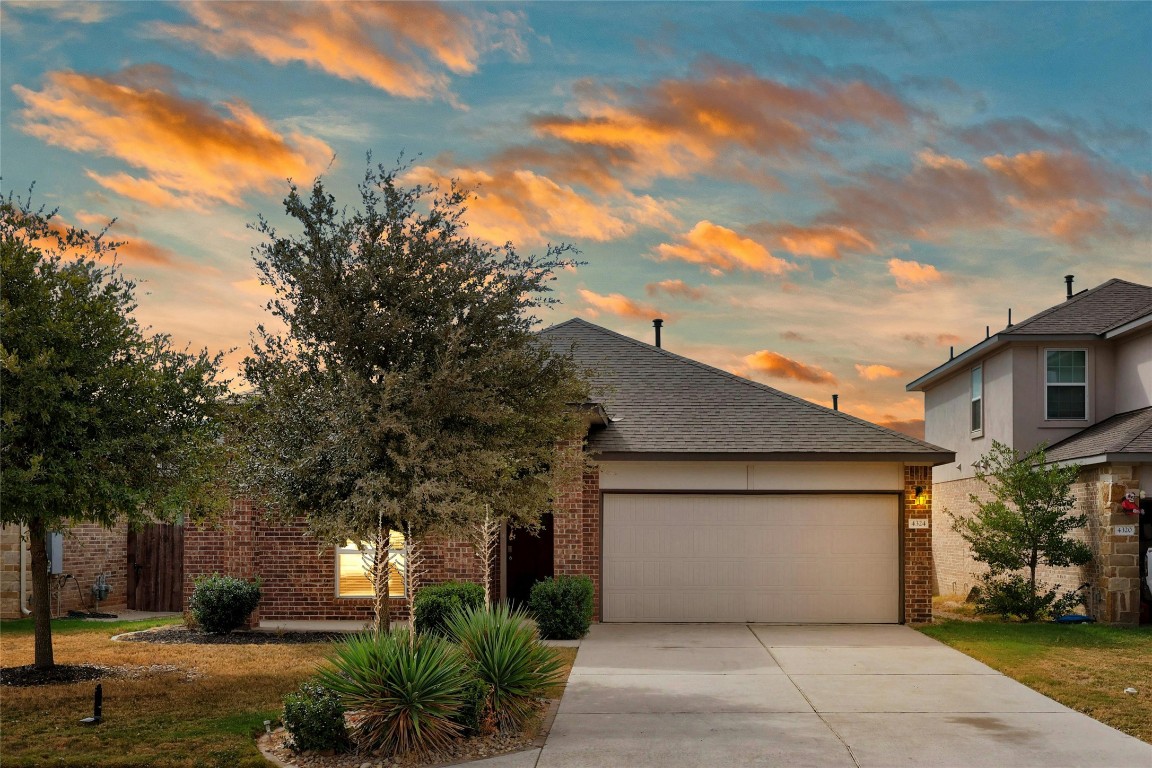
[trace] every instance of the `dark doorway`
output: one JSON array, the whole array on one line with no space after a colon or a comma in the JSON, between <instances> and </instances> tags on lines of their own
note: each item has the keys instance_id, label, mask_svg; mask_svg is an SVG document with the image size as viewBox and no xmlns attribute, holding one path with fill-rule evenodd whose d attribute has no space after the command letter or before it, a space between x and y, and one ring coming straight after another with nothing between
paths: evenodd
<instances>
[{"instance_id":1,"label":"dark doorway","mask_svg":"<svg viewBox=\"0 0 1152 768\"><path fill-rule=\"evenodd\" d=\"M545 512L541 519L541 527L535 534L523 529L510 529L508 537L506 551L506 593L508 601L513 605L527 604L531 588L536 582L554 575L553 551L553 515Z\"/></svg>"},{"instance_id":2,"label":"dark doorway","mask_svg":"<svg viewBox=\"0 0 1152 768\"><path fill-rule=\"evenodd\" d=\"M151 611L181 611L183 607L183 526L168 524L148 524L137 530L130 530L128 534L127 551L128 568L127 581L127 607L132 610Z\"/></svg>"}]
</instances>

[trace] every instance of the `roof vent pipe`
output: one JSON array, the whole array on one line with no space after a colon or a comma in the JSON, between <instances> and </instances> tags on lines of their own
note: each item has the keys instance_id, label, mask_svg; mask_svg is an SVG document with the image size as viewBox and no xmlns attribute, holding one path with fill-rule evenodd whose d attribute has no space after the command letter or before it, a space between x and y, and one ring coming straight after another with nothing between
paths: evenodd
<instances>
[{"instance_id":1,"label":"roof vent pipe","mask_svg":"<svg viewBox=\"0 0 1152 768\"><path fill-rule=\"evenodd\" d=\"M832 407L834 411L839 411L838 404L839 394L832 394Z\"/></svg>"},{"instance_id":2,"label":"roof vent pipe","mask_svg":"<svg viewBox=\"0 0 1152 768\"><path fill-rule=\"evenodd\" d=\"M949 358L950 360L954 359L954 346L950 346L950 354Z\"/></svg>"},{"instance_id":3,"label":"roof vent pipe","mask_svg":"<svg viewBox=\"0 0 1152 768\"><path fill-rule=\"evenodd\" d=\"M986 325L986 339L990 338L990 326Z\"/></svg>"},{"instance_id":4,"label":"roof vent pipe","mask_svg":"<svg viewBox=\"0 0 1152 768\"><path fill-rule=\"evenodd\" d=\"M653 324L655 331L655 345L657 348L661 348L661 330L664 321L661 319L654 319Z\"/></svg>"},{"instance_id":5,"label":"roof vent pipe","mask_svg":"<svg viewBox=\"0 0 1152 768\"><path fill-rule=\"evenodd\" d=\"M1073 296L1073 287L1074 275L1069 274L1064 276L1064 278L1066 285L1066 299L1071 299Z\"/></svg>"},{"instance_id":6,"label":"roof vent pipe","mask_svg":"<svg viewBox=\"0 0 1152 768\"><path fill-rule=\"evenodd\" d=\"M1009 328L1013 326L1012 317L1012 308L1008 308L1008 317L1007 326L1005 327L1009 327Z\"/></svg>"}]
</instances>

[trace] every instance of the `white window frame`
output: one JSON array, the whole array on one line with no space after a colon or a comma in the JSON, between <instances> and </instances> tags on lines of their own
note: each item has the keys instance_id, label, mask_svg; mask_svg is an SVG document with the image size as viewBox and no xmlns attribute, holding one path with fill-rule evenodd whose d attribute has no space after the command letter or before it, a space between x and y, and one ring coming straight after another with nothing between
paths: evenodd
<instances>
[{"instance_id":1,"label":"white window frame","mask_svg":"<svg viewBox=\"0 0 1152 768\"><path fill-rule=\"evenodd\" d=\"M983 436L984 430L984 412L983 407L984 397L983 367L981 363L970 370L970 398L969 415L970 435L974 438ZM978 414L979 422L976 426L972 424L974 414ZM975 392L979 388L979 393Z\"/></svg>"},{"instance_id":2,"label":"white window frame","mask_svg":"<svg viewBox=\"0 0 1152 768\"><path fill-rule=\"evenodd\" d=\"M375 597L373 592L350 594L341 594L340 587L340 560L342 556L356 556L364 564L365 576L371 585L371 579L366 561L371 559L374 548L370 542L362 542L358 545L348 540L344 546L336 547L334 560L335 572L335 594L338 599L361 599ZM389 547L388 552L389 568L401 567L396 564L403 562L404 547ZM390 589L389 597L403 597L403 594L393 594Z\"/></svg>"},{"instance_id":3,"label":"white window frame","mask_svg":"<svg viewBox=\"0 0 1152 768\"><path fill-rule=\"evenodd\" d=\"M1089 373L1089 357L1087 348L1045 348L1044 353L1044 420L1048 422L1080 422L1087 421L1089 417L1088 383ZM1048 360L1049 354L1059 352L1081 352L1084 357L1084 382L1048 382ZM1050 415L1049 404L1049 396L1050 388L1055 387L1081 387L1083 394L1083 417L1054 417Z\"/></svg>"}]
</instances>

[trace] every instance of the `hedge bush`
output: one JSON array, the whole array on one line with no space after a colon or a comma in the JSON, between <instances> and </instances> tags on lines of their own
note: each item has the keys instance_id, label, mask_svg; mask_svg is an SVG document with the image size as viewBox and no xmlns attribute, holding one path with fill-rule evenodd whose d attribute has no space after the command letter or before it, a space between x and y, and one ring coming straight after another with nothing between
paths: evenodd
<instances>
[{"instance_id":1,"label":"hedge bush","mask_svg":"<svg viewBox=\"0 0 1152 768\"><path fill-rule=\"evenodd\" d=\"M530 592L529 609L536 619L541 635L548 639L580 639L587 633L591 623L594 607L594 584L588 576L562 576L549 578L534 584Z\"/></svg>"},{"instance_id":2,"label":"hedge bush","mask_svg":"<svg viewBox=\"0 0 1152 768\"><path fill-rule=\"evenodd\" d=\"M345 708L338 693L317 682L307 681L301 684L298 691L287 695L284 699L283 723L291 738L291 747L296 750L325 750L346 751L351 745L344 717Z\"/></svg>"},{"instance_id":3,"label":"hedge bush","mask_svg":"<svg viewBox=\"0 0 1152 768\"><path fill-rule=\"evenodd\" d=\"M203 631L213 634L227 634L243 625L258 604L261 596L259 581L251 582L232 577L215 574L196 579L193 593L189 603L189 609L196 622Z\"/></svg>"},{"instance_id":4,"label":"hedge bush","mask_svg":"<svg viewBox=\"0 0 1152 768\"><path fill-rule=\"evenodd\" d=\"M447 620L455 612L461 609L482 607L484 602L484 590L481 585L468 582L449 581L441 584L431 585L420 590L414 599L413 614L415 630L420 634L432 634L444 637L448 636L447 629Z\"/></svg>"}]
</instances>

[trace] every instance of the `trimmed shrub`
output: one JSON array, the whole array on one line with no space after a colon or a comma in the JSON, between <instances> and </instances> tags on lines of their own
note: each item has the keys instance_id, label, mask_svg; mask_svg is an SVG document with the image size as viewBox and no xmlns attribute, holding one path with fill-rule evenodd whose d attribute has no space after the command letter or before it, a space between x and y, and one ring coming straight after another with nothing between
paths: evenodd
<instances>
[{"instance_id":1,"label":"trimmed shrub","mask_svg":"<svg viewBox=\"0 0 1152 768\"><path fill-rule=\"evenodd\" d=\"M447 636L446 626L449 617L455 612L463 608L478 608L484 605L484 590L481 585L469 582L450 581L425 587L416 594L413 606L414 627L419 634L434 634L440 636Z\"/></svg>"},{"instance_id":2,"label":"trimmed shrub","mask_svg":"<svg viewBox=\"0 0 1152 768\"><path fill-rule=\"evenodd\" d=\"M196 579L193 593L189 603L189 609L198 626L205 632L213 634L227 634L242 626L259 603L261 595L259 581L251 582L232 577L215 574Z\"/></svg>"},{"instance_id":3,"label":"trimmed shrub","mask_svg":"<svg viewBox=\"0 0 1152 768\"><path fill-rule=\"evenodd\" d=\"M338 693L345 707L356 711L359 718L354 730L354 740L361 751L381 750L387 756L412 752L424 754L448 747L463 729L458 721L467 674L460 650L444 639L433 635L411 636L407 630L399 629L389 633L367 632L355 635L337 645L326 666L319 671L318 678L322 684Z\"/></svg>"},{"instance_id":4,"label":"trimmed shrub","mask_svg":"<svg viewBox=\"0 0 1152 768\"><path fill-rule=\"evenodd\" d=\"M591 623L594 607L594 584L588 576L568 576L562 575L535 583L530 591L529 608L537 622L542 636L549 639L580 639L587 633Z\"/></svg>"},{"instance_id":5,"label":"trimmed shrub","mask_svg":"<svg viewBox=\"0 0 1152 768\"><path fill-rule=\"evenodd\" d=\"M490 686L488 704L498 726L505 731L521 730L528 719L538 711L538 704L560 680L563 663L554 651L540 643L535 629L529 617L524 612L502 605L491 608L465 608L452 615L447 627L466 657L469 669L476 678Z\"/></svg>"},{"instance_id":6,"label":"trimmed shrub","mask_svg":"<svg viewBox=\"0 0 1152 768\"><path fill-rule=\"evenodd\" d=\"M291 738L291 747L297 751L312 750L325 750L346 751L351 744L344 717L345 709L338 694L318 683L307 681L301 684L298 691L288 694L284 699L283 723Z\"/></svg>"}]
</instances>

